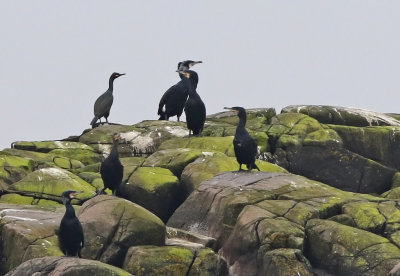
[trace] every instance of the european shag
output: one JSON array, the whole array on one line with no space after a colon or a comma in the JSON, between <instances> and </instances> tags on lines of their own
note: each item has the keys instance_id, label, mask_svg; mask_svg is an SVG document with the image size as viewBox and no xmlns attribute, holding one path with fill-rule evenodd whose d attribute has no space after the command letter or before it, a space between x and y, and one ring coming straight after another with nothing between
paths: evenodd
<instances>
[{"instance_id":1,"label":"european shag","mask_svg":"<svg viewBox=\"0 0 400 276\"><path fill-rule=\"evenodd\" d=\"M256 141L252 138L245 128L246 122L246 110L242 107L233 107L229 108L225 107L224 109L228 109L234 112L238 115L239 119L239 123L237 127L233 143L234 145L234 149L236 158L239 164L239 171L242 171L241 165L246 163L248 170L257 169L259 172L260 170L255 163L256 156L257 152L257 145Z\"/></svg>"},{"instance_id":2,"label":"european shag","mask_svg":"<svg viewBox=\"0 0 400 276\"><path fill-rule=\"evenodd\" d=\"M189 93L188 89L184 84L183 80L184 76L180 73L179 74L181 81L169 88L164 94L160 100L159 105L158 111L158 115L160 116L159 120L169 120L169 118L176 115L179 123L180 117L183 111L184 105ZM194 65L203 62L199 61L186 60L178 63L178 71L182 71L190 69ZM197 81L195 84L195 89L197 86Z\"/></svg>"},{"instance_id":3,"label":"european shag","mask_svg":"<svg viewBox=\"0 0 400 276\"><path fill-rule=\"evenodd\" d=\"M205 121L206 115L206 109L204 104L201 98L197 92L196 93L196 88L195 84L198 83L198 76L196 72L191 70L180 71L184 77L184 85L188 88L189 92L189 96L185 104L184 109L186 116L187 126L189 130L189 138L192 130L194 136L198 136L202 133Z\"/></svg>"},{"instance_id":4,"label":"european shag","mask_svg":"<svg viewBox=\"0 0 400 276\"><path fill-rule=\"evenodd\" d=\"M110 154L102 163L100 169L100 173L104 183L104 187L100 193L102 193L107 187L111 190L113 195L115 195L121 183L123 176L123 166L120 161L119 156L118 150L118 146L120 138L120 133L113 133L113 142L114 144Z\"/></svg>"},{"instance_id":5,"label":"european shag","mask_svg":"<svg viewBox=\"0 0 400 276\"><path fill-rule=\"evenodd\" d=\"M74 208L71 204L71 199L75 197L78 194L83 192L79 192L69 190L62 193L62 200L66 208L66 211L61 221L59 229L59 237L60 247L65 256L77 256L81 257L80 251L84 246L84 236L82 227L80 222L78 218L76 217Z\"/></svg>"},{"instance_id":6,"label":"european shag","mask_svg":"<svg viewBox=\"0 0 400 276\"><path fill-rule=\"evenodd\" d=\"M107 91L98 97L94 105L94 117L90 124L91 124L93 129L95 127L98 120L100 120L100 125L101 123L101 117L105 117L107 124L108 122L108 118L113 101L113 83L115 79L126 74L119 73L113 72L115 73L112 73L109 79L109 87Z\"/></svg>"}]
</instances>

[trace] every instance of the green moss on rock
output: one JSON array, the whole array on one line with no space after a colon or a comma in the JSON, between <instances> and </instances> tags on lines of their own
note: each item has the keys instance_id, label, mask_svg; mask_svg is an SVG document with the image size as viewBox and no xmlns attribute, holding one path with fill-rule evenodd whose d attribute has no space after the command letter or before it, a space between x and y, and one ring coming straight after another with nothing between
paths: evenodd
<instances>
[{"instance_id":1,"label":"green moss on rock","mask_svg":"<svg viewBox=\"0 0 400 276\"><path fill-rule=\"evenodd\" d=\"M208 151L214 151L221 152L229 156L234 156L233 143L233 137L192 137L183 139L179 138L171 139L166 141L160 146L159 150L182 148L187 148L198 149Z\"/></svg>"}]
</instances>

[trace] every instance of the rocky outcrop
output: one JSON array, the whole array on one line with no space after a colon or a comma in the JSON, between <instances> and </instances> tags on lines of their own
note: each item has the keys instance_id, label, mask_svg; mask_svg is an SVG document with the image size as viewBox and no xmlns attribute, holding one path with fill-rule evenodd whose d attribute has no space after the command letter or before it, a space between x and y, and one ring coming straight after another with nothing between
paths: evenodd
<instances>
[{"instance_id":1,"label":"rocky outcrop","mask_svg":"<svg viewBox=\"0 0 400 276\"><path fill-rule=\"evenodd\" d=\"M121 266L125 255L129 247L137 245L164 245L166 232L165 226L159 218L139 205L135 204L123 199L112 196L100 195L84 203L78 212L78 217L81 222L85 235L85 246L82 251L82 257L101 261L112 265Z\"/></svg>"},{"instance_id":2,"label":"rocky outcrop","mask_svg":"<svg viewBox=\"0 0 400 276\"><path fill-rule=\"evenodd\" d=\"M107 276L111 275L118 276L127 276L133 275L121 269L98 261L75 258L55 257L44 257L30 260L23 263L13 270L6 274L8 276L17 276L38 275L47 276L54 275L77 276L86 275Z\"/></svg>"}]
</instances>

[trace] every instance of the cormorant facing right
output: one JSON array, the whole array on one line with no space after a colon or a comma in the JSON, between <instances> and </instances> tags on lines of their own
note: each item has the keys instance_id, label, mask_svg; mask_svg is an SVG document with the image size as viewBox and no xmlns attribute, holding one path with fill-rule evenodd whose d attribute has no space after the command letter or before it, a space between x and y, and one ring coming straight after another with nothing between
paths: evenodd
<instances>
[{"instance_id":1,"label":"cormorant facing right","mask_svg":"<svg viewBox=\"0 0 400 276\"><path fill-rule=\"evenodd\" d=\"M176 84L168 89L164 94L160 100L159 104L158 113L160 116L159 120L170 120L168 118L176 115L179 123L180 117L183 111L184 105L189 93L188 89L184 84L183 80L184 76L180 73L179 74L181 81ZM189 70L193 66L198 63L202 63L202 61L198 61L186 60L178 63L178 71ZM196 89L197 86L197 82L194 84Z\"/></svg>"},{"instance_id":2,"label":"cormorant facing right","mask_svg":"<svg viewBox=\"0 0 400 276\"><path fill-rule=\"evenodd\" d=\"M98 193L101 194L107 187L111 190L113 195L116 195L116 191L117 191L121 183L123 176L123 166L119 160L118 145L120 138L120 133L113 133L113 142L114 144L110 154L102 163L100 169L100 173L104 184L104 188Z\"/></svg>"},{"instance_id":3,"label":"cormorant facing right","mask_svg":"<svg viewBox=\"0 0 400 276\"><path fill-rule=\"evenodd\" d=\"M233 143L234 145L234 149L236 158L239 164L239 171L242 171L241 165L246 163L248 170L257 169L259 172L260 170L255 163L256 156L257 152L257 146L256 142L250 135L245 128L246 122L246 110L242 107L233 107L229 108L225 107L224 109L230 110L234 112L238 115L239 119L239 123L237 127Z\"/></svg>"},{"instance_id":4,"label":"cormorant facing right","mask_svg":"<svg viewBox=\"0 0 400 276\"><path fill-rule=\"evenodd\" d=\"M183 74L185 78L184 77L185 84L188 88L189 92L189 97L185 104L184 109L186 116L187 126L189 130L189 138L192 130L193 135L199 136L202 133L206 117L206 109L204 103L199 95L196 91L196 86L194 85L198 83L198 76L196 72L191 70L178 71Z\"/></svg>"},{"instance_id":5,"label":"cormorant facing right","mask_svg":"<svg viewBox=\"0 0 400 276\"><path fill-rule=\"evenodd\" d=\"M109 87L107 91L100 96L99 96L94 105L94 117L91 122L92 128L96 127L96 123L99 119L101 124L101 117L105 117L107 124L108 122L108 118L113 101L113 83L115 79L125 74L118 73L114 72L115 73L112 73L109 79Z\"/></svg>"},{"instance_id":6,"label":"cormorant facing right","mask_svg":"<svg viewBox=\"0 0 400 276\"><path fill-rule=\"evenodd\" d=\"M78 218L76 217L74 208L71 204L71 199L75 197L78 194L83 192L78 192L69 190L62 193L62 200L66 208L66 211L62 219L60 224L58 236L59 236L60 247L65 256L77 256L81 257L80 251L84 246L84 236L82 227L80 222Z\"/></svg>"}]
</instances>

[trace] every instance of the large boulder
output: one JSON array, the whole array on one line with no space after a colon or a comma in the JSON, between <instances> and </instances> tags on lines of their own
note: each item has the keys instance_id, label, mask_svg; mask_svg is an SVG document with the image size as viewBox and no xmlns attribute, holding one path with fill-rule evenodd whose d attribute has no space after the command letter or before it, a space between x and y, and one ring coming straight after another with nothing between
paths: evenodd
<instances>
[{"instance_id":1,"label":"large boulder","mask_svg":"<svg viewBox=\"0 0 400 276\"><path fill-rule=\"evenodd\" d=\"M165 226L161 220L153 214L138 205L117 197L104 195L99 195L90 200L86 201L78 211L78 217L81 222L85 236L85 246L82 251L82 257L90 259L95 259L112 265L121 266L129 247L137 245L163 245L165 241Z\"/></svg>"},{"instance_id":2,"label":"large boulder","mask_svg":"<svg viewBox=\"0 0 400 276\"><path fill-rule=\"evenodd\" d=\"M19 266L5 275L10 276L20 276L35 275L48 276L55 275L60 276L62 275L69 276L94 275L99 276L107 276L111 275L116 276L127 276L133 275L119 268L97 261L77 258L51 257L45 257L28 260Z\"/></svg>"},{"instance_id":3,"label":"large boulder","mask_svg":"<svg viewBox=\"0 0 400 276\"><path fill-rule=\"evenodd\" d=\"M120 185L119 194L120 196L138 204L152 212L166 222L176 208L181 204L184 199L181 185L178 178L168 169L156 167L139 167L130 175L128 180Z\"/></svg>"},{"instance_id":4,"label":"large boulder","mask_svg":"<svg viewBox=\"0 0 400 276\"><path fill-rule=\"evenodd\" d=\"M56 233L63 215L64 209L45 208L41 208L30 206L24 206L0 204L0 230L2 239L0 241L1 256L0 263L0 274L3 275L12 269L24 262L31 259L47 256L64 256L59 248L58 239Z\"/></svg>"},{"instance_id":5,"label":"large boulder","mask_svg":"<svg viewBox=\"0 0 400 276\"><path fill-rule=\"evenodd\" d=\"M357 108L351 108L331 106L315 105L292 105L286 107L282 109L281 113L300 113L305 114L316 119L320 122L326 124L346 125L351 126L383 126L387 125L392 126L400 126L400 121L392 117L385 114Z\"/></svg>"},{"instance_id":6,"label":"large boulder","mask_svg":"<svg viewBox=\"0 0 400 276\"><path fill-rule=\"evenodd\" d=\"M34 163L32 160L23 158L21 157L4 154L0 154L0 189L7 189L8 185L13 183L21 179L34 170Z\"/></svg>"},{"instance_id":7,"label":"large boulder","mask_svg":"<svg viewBox=\"0 0 400 276\"><path fill-rule=\"evenodd\" d=\"M126 256L123 266L124 269L133 274L138 276L145 275L169 275L173 276L198 275L210 275L221 276L228 275L228 270L225 260L209 249L191 250L185 247L171 246L158 247L154 246L136 246L130 248Z\"/></svg>"},{"instance_id":8,"label":"large boulder","mask_svg":"<svg viewBox=\"0 0 400 276\"><path fill-rule=\"evenodd\" d=\"M315 264L328 270L336 275L359 275L374 276L387 275L392 268L400 261L400 249L385 238L379 236L369 232L340 224L329 220L312 219L307 222L306 226L308 255L311 261Z\"/></svg>"}]
</instances>

